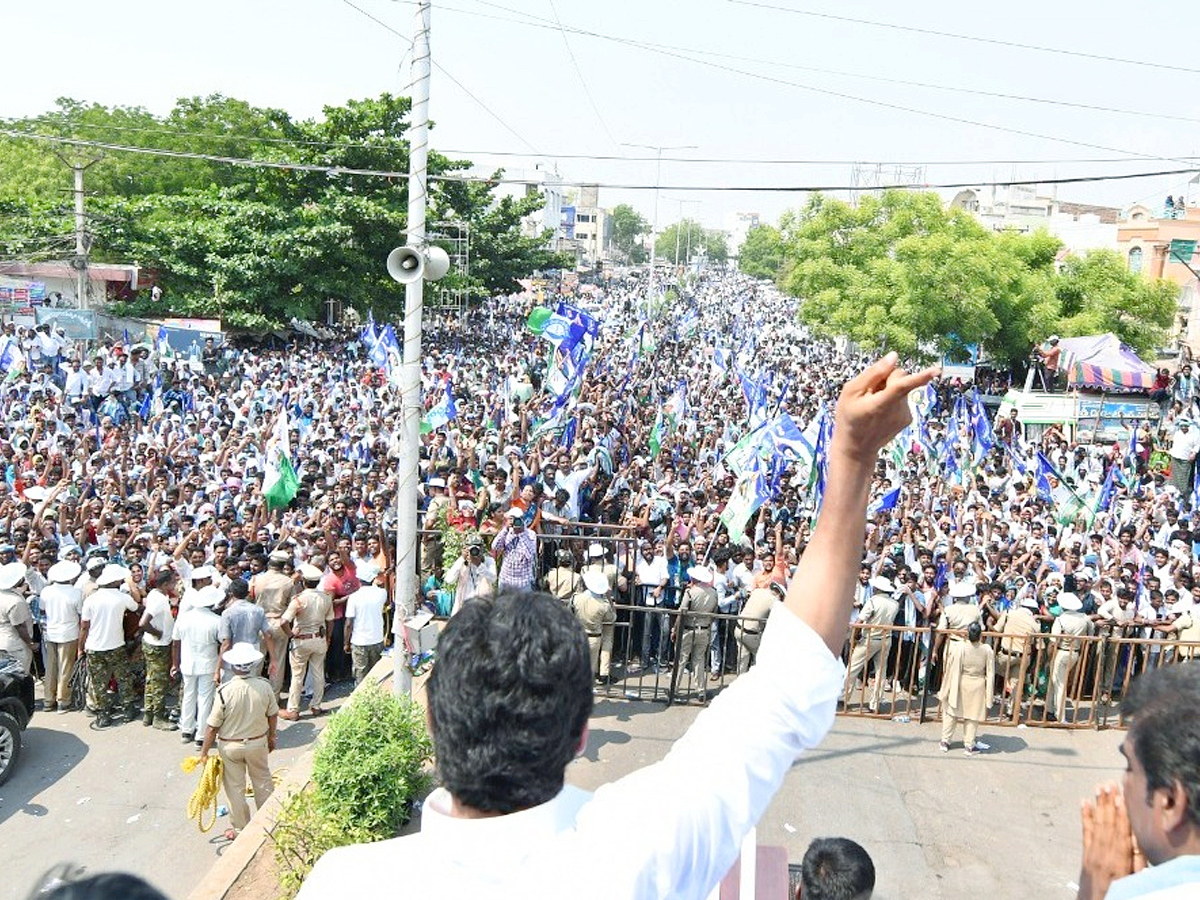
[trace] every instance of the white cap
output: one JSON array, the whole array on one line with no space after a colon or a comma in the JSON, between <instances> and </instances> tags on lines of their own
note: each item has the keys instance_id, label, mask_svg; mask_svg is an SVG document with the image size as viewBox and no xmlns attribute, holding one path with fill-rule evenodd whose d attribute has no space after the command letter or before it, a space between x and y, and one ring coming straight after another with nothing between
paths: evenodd
<instances>
[{"instance_id":1,"label":"white cap","mask_svg":"<svg viewBox=\"0 0 1200 900\"><path fill-rule=\"evenodd\" d=\"M129 576L130 572L127 568L114 564L107 564L96 579L98 586L108 586L121 583Z\"/></svg>"},{"instance_id":2,"label":"white cap","mask_svg":"<svg viewBox=\"0 0 1200 900\"><path fill-rule=\"evenodd\" d=\"M233 668L248 668L261 661L265 657L255 646L248 642L237 642L221 658Z\"/></svg>"},{"instance_id":3,"label":"white cap","mask_svg":"<svg viewBox=\"0 0 1200 900\"><path fill-rule=\"evenodd\" d=\"M599 543L590 543L588 549L588 557L603 557L606 551L603 545Z\"/></svg>"},{"instance_id":4,"label":"white cap","mask_svg":"<svg viewBox=\"0 0 1200 900\"><path fill-rule=\"evenodd\" d=\"M1082 602L1078 596L1072 592L1060 592L1057 597L1057 604L1065 611L1078 611L1082 609Z\"/></svg>"},{"instance_id":5,"label":"white cap","mask_svg":"<svg viewBox=\"0 0 1200 900\"><path fill-rule=\"evenodd\" d=\"M11 562L0 567L0 589L7 590L17 585L24 577L27 571L26 564L19 562Z\"/></svg>"},{"instance_id":6,"label":"white cap","mask_svg":"<svg viewBox=\"0 0 1200 900\"><path fill-rule=\"evenodd\" d=\"M711 585L714 579L712 571L706 566L701 565L690 567L687 572L689 578L702 584Z\"/></svg>"},{"instance_id":7,"label":"white cap","mask_svg":"<svg viewBox=\"0 0 1200 900\"><path fill-rule=\"evenodd\" d=\"M960 581L951 585L949 592L951 598L957 599L968 598L974 596L976 592L974 587L970 582Z\"/></svg>"},{"instance_id":8,"label":"white cap","mask_svg":"<svg viewBox=\"0 0 1200 900\"><path fill-rule=\"evenodd\" d=\"M505 515L510 518L519 519L523 519L525 512L520 507L514 506L508 509Z\"/></svg>"},{"instance_id":9,"label":"white cap","mask_svg":"<svg viewBox=\"0 0 1200 900\"><path fill-rule=\"evenodd\" d=\"M372 562L365 562L357 566L356 573L359 580L365 583L371 583L380 574L380 570L378 566Z\"/></svg>"},{"instance_id":10,"label":"white cap","mask_svg":"<svg viewBox=\"0 0 1200 900\"><path fill-rule=\"evenodd\" d=\"M68 560L63 560L56 563L50 567L47 573L47 577L50 582L59 583L67 583L72 582L82 573L82 568L79 563Z\"/></svg>"},{"instance_id":11,"label":"white cap","mask_svg":"<svg viewBox=\"0 0 1200 900\"><path fill-rule=\"evenodd\" d=\"M870 586L877 591L884 593L891 594L895 592L895 587L889 579L883 576L874 576L869 581Z\"/></svg>"},{"instance_id":12,"label":"white cap","mask_svg":"<svg viewBox=\"0 0 1200 900\"><path fill-rule=\"evenodd\" d=\"M609 589L609 583L607 578L603 573L593 570L585 570L582 574L582 579L586 588L591 592L595 594L600 595L607 593Z\"/></svg>"}]
</instances>

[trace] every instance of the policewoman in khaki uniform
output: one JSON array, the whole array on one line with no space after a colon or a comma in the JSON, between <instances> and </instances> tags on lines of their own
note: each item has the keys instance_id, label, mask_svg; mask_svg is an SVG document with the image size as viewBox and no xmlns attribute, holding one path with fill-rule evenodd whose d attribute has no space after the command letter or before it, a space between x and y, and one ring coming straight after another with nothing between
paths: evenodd
<instances>
[{"instance_id":1,"label":"policewoman in khaki uniform","mask_svg":"<svg viewBox=\"0 0 1200 900\"><path fill-rule=\"evenodd\" d=\"M714 574L709 567L701 565L689 568L687 572L690 582L682 597L679 608L679 626L682 630L679 660L689 671L698 691L703 692L707 683L708 669L706 662L713 620L718 608L719 600L714 585Z\"/></svg>"},{"instance_id":2,"label":"policewoman in khaki uniform","mask_svg":"<svg viewBox=\"0 0 1200 900\"><path fill-rule=\"evenodd\" d=\"M593 569L583 572L582 579L585 589L574 596L572 606L575 614L585 629L593 671L597 684L610 683L611 654L613 643L616 612L610 597L608 578L601 572Z\"/></svg>"},{"instance_id":3,"label":"policewoman in khaki uniform","mask_svg":"<svg viewBox=\"0 0 1200 900\"><path fill-rule=\"evenodd\" d=\"M948 752L957 722L962 720L964 728L964 751L969 757L990 748L976 739L979 723L986 719L995 677L995 658L993 649L981 642L982 626L978 620L967 625L967 640L958 639L954 654L947 653L947 662L939 694L942 705L942 727L940 747L942 752Z\"/></svg>"},{"instance_id":4,"label":"policewoman in khaki uniform","mask_svg":"<svg viewBox=\"0 0 1200 900\"><path fill-rule=\"evenodd\" d=\"M309 712L314 716L320 715L325 686L324 669L325 658L331 638L334 615L332 601L329 595L317 589L322 576L322 571L308 564L301 566L300 574L306 588L292 598L281 620L281 626L292 642L289 657L292 675L286 710L279 713L282 718L293 721L299 718L300 701L307 672L310 666L313 672L313 692Z\"/></svg>"},{"instance_id":5,"label":"policewoman in khaki uniform","mask_svg":"<svg viewBox=\"0 0 1200 900\"><path fill-rule=\"evenodd\" d=\"M1053 653L1048 686L1046 719L1055 721L1064 719L1071 674L1082 656L1083 642L1071 638L1094 635L1094 625L1089 617L1082 612L1082 602L1077 595L1071 592L1063 592L1058 595L1057 601L1063 612L1055 621L1051 629Z\"/></svg>"},{"instance_id":6,"label":"policewoman in khaki uniform","mask_svg":"<svg viewBox=\"0 0 1200 900\"><path fill-rule=\"evenodd\" d=\"M260 810L274 790L268 760L268 753L275 749L278 706L276 696L268 679L250 674L263 659L263 654L250 643L239 642L224 654L223 660L232 668L234 678L217 688L200 754L202 762L206 760L215 741L223 763L223 788L228 801L232 828L225 831L225 838L232 840L249 823L250 814L245 794L247 774L252 785L256 808Z\"/></svg>"},{"instance_id":7,"label":"policewoman in khaki uniform","mask_svg":"<svg viewBox=\"0 0 1200 900\"><path fill-rule=\"evenodd\" d=\"M873 591L861 608L859 623L863 628L859 633L859 641L851 653L844 694L844 702L848 700L856 679L861 673L865 683L869 664L874 663L875 683L869 706L870 712L877 712L885 685L885 666L894 633L886 629L874 629L869 626L892 626L901 607L894 597L895 587L887 577L875 576L868 582Z\"/></svg>"}]
</instances>

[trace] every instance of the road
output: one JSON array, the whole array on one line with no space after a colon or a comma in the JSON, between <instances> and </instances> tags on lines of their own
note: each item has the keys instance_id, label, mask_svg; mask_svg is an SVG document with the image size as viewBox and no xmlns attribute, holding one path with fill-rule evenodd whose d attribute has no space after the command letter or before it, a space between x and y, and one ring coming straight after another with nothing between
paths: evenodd
<instances>
[{"instance_id":1,"label":"road","mask_svg":"<svg viewBox=\"0 0 1200 900\"><path fill-rule=\"evenodd\" d=\"M119 869L140 874L173 898L186 897L227 843L221 835L229 820L224 817L205 835L186 816L186 802L198 782L198 774L186 775L179 769L182 758L197 753L195 745L184 745L178 732L164 732L142 726L140 720L100 731L91 727L92 720L80 712L60 714L38 712L24 735L24 748L18 769L0 790L0 841L9 875L0 880L0 900L24 898L44 871L65 861L94 871ZM305 752L330 716L290 723L280 720L278 749L271 757L273 771L280 771ZM327 705L336 708L350 691L344 683L327 692Z\"/></svg>"}]
</instances>

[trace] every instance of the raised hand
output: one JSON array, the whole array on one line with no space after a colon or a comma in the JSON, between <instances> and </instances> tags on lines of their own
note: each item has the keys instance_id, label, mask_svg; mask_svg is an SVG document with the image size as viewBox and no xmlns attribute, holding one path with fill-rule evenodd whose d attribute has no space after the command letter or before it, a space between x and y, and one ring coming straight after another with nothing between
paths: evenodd
<instances>
[{"instance_id":1,"label":"raised hand","mask_svg":"<svg viewBox=\"0 0 1200 900\"><path fill-rule=\"evenodd\" d=\"M878 452L912 420L907 398L909 392L930 382L940 371L936 366L911 374L897 367L898 355L892 351L843 386L837 407L832 449L857 462L874 463Z\"/></svg>"}]
</instances>

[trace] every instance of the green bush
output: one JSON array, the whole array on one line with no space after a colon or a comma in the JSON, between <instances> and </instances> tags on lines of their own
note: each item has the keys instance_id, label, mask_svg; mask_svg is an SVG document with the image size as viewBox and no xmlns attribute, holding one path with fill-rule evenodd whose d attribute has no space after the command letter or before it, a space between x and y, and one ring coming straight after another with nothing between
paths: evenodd
<instances>
[{"instance_id":1,"label":"green bush","mask_svg":"<svg viewBox=\"0 0 1200 900\"><path fill-rule=\"evenodd\" d=\"M410 803L428 789L431 780L425 768L432 757L432 745L425 728L423 711L414 701L401 699L377 686L360 689L354 696L353 701L332 719L315 753L313 776L318 807L331 815L344 817L381 838L393 837L408 817Z\"/></svg>"},{"instance_id":2,"label":"green bush","mask_svg":"<svg viewBox=\"0 0 1200 900\"><path fill-rule=\"evenodd\" d=\"M358 689L352 700L331 719L314 754L313 787L287 799L272 831L283 897L293 897L321 855L336 847L393 838L409 817L412 806L430 788L432 780L426 766L432 760L432 747L420 706L410 699L402 699L375 685Z\"/></svg>"}]
</instances>

